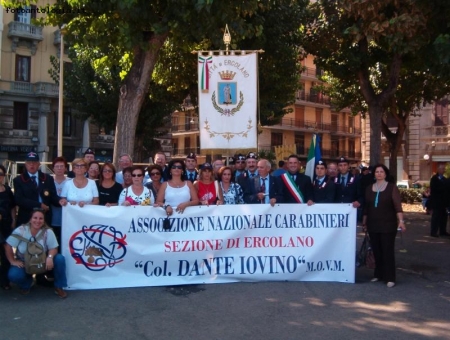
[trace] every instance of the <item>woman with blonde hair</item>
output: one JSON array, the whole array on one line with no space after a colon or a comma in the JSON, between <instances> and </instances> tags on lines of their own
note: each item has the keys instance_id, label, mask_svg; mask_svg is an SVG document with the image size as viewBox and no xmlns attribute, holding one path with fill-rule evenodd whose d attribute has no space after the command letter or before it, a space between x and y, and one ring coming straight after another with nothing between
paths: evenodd
<instances>
[{"instance_id":1,"label":"woman with blonde hair","mask_svg":"<svg viewBox=\"0 0 450 340\"><path fill-rule=\"evenodd\" d=\"M82 207L87 204L92 205L99 205L99 194L95 181L85 177L85 173L88 165L86 161L82 158L77 158L72 161L72 166L75 177L70 181L66 182L62 190L60 202L61 206L66 206L68 202L72 205L78 205Z\"/></svg>"}]
</instances>

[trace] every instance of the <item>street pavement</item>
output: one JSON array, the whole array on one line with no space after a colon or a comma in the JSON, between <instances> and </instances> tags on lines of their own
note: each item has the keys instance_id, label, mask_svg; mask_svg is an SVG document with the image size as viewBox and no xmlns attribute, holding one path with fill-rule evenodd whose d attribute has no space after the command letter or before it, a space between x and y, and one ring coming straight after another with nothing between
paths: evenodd
<instances>
[{"instance_id":1,"label":"street pavement","mask_svg":"<svg viewBox=\"0 0 450 340\"><path fill-rule=\"evenodd\" d=\"M69 297L64 300L59 299L50 288L35 286L27 297L19 295L16 286L10 291L0 291L0 340L33 339L221 339L434 339L450 339L450 238L433 238L429 236L430 216L423 213L405 213L407 231L397 237L396 248L397 270L397 284L393 289L380 282L371 283L372 271L366 268L356 268L356 284L323 282L274 282L221 284L177 287L159 287L69 291ZM357 247L361 242L363 234L358 232Z\"/></svg>"}]
</instances>

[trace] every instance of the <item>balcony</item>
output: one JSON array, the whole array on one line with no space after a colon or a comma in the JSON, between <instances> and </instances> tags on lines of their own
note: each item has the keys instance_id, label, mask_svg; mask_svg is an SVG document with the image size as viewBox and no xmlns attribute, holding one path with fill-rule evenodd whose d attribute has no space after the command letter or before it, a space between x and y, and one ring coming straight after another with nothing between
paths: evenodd
<instances>
[{"instance_id":1,"label":"balcony","mask_svg":"<svg viewBox=\"0 0 450 340\"><path fill-rule=\"evenodd\" d=\"M52 34L56 37L53 38L53 45L55 45L58 50L58 55L62 54L61 53L60 48L61 50L61 31L62 30L58 29ZM69 46L69 45L65 39L64 41L64 54L67 54L67 48L65 47Z\"/></svg>"},{"instance_id":2,"label":"balcony","mask_svg":"<svg viewBox=\"0 0 450 340\"><path fill-rule=\"evenodd\" d=\"M2 80L0 83L0 91L12 94L21 95L26 95L40 97L44 97L57 98L59 93L58 91L58 87L56 84L52 83L41 82L33 83L17 81L6 81Z\"/></svg>"},{"instance_id":3,"label":"balcony","mask_svg":"<svg viewBox=\"0 0 450 340\"><path fill-rule=\"evenodd\" d=\"M331 127L331 125L327 123L323 123L319 122L303 120L296 120L292 118L282 118L280 124L273 125L275 126L287 128L291 128L300 131L311 132L326 131L330 131Z\"/></svg>"},{"instance_id":4,"label":"balcony","mask_svg":"<svg viewBox=\"0 0 450 340\"><path fill-rule=\"evenodd\" d=\"M35 55L38 43L43 40L43 28L35 25L13 21L8 24L8 36L12 41L11 50L15 52L20 41L24 41L30 44L31 54Z\"/></svg>"},{"instance_id":5,"label":"balcony","mask_svg":"<svg viewBox=\"0 0 450 340\"><path fill-rule=\"evenodd\" d=\"M304 101L317 104L330 106L331 104L331 97L327 96L320 92L311 91L308 95L305 91L297 91L296 98L296 100L300 101Z\"/></svg>"},{"instance_id":6,"label":"balcony","mask_svg":"<svg viewBox=\"0 0 450 340\"><path fill-rule=\"evenodd\" d=\"M342 156L343 155L347 157L351 160L355 160L356 161L360 160L362 156L362 152L357 152L353 150L349 151L343 151L327 149L321 149L321 154L324 159L333 161ZM301 144L296 144L296 154L301 157L307 157L309 150L310 149L305 147ZM272 150L271 146L261 146L260 144L259 149ZM279 146L274 146L274 148Z\"/></svg>"},{"instance_id":7,"label":"balcony","mask_svg":"<svg viewBox=\"0 0 450 340\"><path fill-rule=\"evenodd\" d=\"M172 133L183 132L198 132L199 130L199 125L197 122L191 123L189 122L184 124L172 125L171 127L171 131Z\"/></svg>"},{"instance_id":8,"label":"balcony","mask_svg":"<svg viewBox=\"0 0 450 340\"><path fill-rule=\"evenodd\" d=\"M302 73L301 74L302 78L306 78L317 79L323 74L322 70L315 68L306 67Z\"/></svg>"},{"instance_id":9,"label":"balcony","mask_svg":"<svg viewBox=\"0 0 450 340\"><path fill-rule=\"evenodd\" d=\"M332 124L331 127L331 134L334 135L349 135L353 136L357 135L361 135L361 129L346 125L340 125Z\"/></svg>"},{"instance_id":10,"label":"balcony","mask_svg":"<svg viewBox=\"0 0 450 340\"><path fill-rule=\"evenodd\" d=\"M192 148L174 148L173 151L173 155L176 156L183 155L185 156L192 152L193 153L198 154L196 155L200 154L200 147L194 147Z\"/></svg>"},{"instance_id":11,"label":"balcony","mask_svg":"<svg viewBox=\"0 0 450 340\"><path fill-rule=\"evenodd\" d=\"M450 137L449 134L449 127L448 125L444 125L442 126L432 126L431 129L432 136L443 138Z\"/></svg>"}]
</instances>

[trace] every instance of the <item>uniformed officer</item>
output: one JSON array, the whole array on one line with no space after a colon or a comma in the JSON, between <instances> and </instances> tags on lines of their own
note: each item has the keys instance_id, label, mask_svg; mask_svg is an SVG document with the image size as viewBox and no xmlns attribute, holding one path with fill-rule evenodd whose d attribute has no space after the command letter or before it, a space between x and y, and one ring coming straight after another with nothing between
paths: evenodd
<instances>
[{"instance_id":1,"label":"uniformed officer","mask_svg":"<svg viewBox=\"0 0 450 340\"><path fill-rule=\"evenodd\" d=\"M316 163L315 170L315 178L313 182L313 199L314 203L334 203L335 197L335 190L336 186L333 180L331 180L327 174L327 165L324 160L320 160Z\"/></svg>"},{"instance_id":2,"label":"uniformed officer","mask_svg":"<svg viewBox=\"0 0 450 340\"><path fill-rule=\"evenodd\" d=\"M352 174L349 170L349 163L348 159L343 156L337 160L339 174L335 179L336 190L335 203L352 203L353 207L358 208L362 205L363 201L363 194L361 188L360 183L357 177Z\"/></svg>"}]
</instances>

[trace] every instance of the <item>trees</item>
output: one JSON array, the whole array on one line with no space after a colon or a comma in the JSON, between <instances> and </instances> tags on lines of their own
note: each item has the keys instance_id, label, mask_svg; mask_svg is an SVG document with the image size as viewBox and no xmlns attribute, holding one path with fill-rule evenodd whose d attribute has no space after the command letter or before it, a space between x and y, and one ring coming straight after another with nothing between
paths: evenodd
<instances>
[{"instance_id":1,"label":"trees","mask_svg":"<svg viewBox=\"0 0 450 340\"><path fill-rule=\"evenodd\" d=\"M335 1L319 1L310 5L306 24L301 28L304 33L303 45L306 52L315 55L316 64L335 78L337 86L333 91L340 94L337 102L340 107L354 105L354 111L366 107L370 121L370 163L375 164L381 160L381 131L385 132L394 147L398 151L392 135L383 124L383 117L388 111L395 114L399 122L405 121L411 109L411 104L418 104L420 94L430 90L425 88L429 80L426 76L431 67L436 67L436 61L430 62L426 58L434 59L435 55L426 52L434 51L434 43L446 29L448 6L441 1L385 0L376 1L362 0L339 0ZM407 99L407 92L412 90L408 84L414 78L414 84L420 88L416 89L414 99ZM401 138L404 127L404 123L398 132ZM405 94L397 94L398 90L403 89ZM442 74L441 69L435 76Z\"/></svg>"},{"instance_id":2,"label":"trees","mask_svg":"<svg viewBox=\"0 0 450 340\"><path fill-rule=\"evenodd\" d=\"M298 17L307 1L279 0L250 0L246 1L232 0L228 1L208 0L191 1L187 0L138 0L134 1L122 0L99 0L95 1L75 0L57 0L52 12L44 20L45 24L56 25L67 24L66 40L73 45L78 45L98 51L104 58L100 61L104 68L121 67L122 75L118 96L116 135L114 150L114 161L122 153L133 153L136 128L140 112L151 86L157 83L170 91L182 88L191 93L196 80L195 72L187 78L182 78L186 68L194 66L197 62L193 56L188 57L188 52L194 49L217 49L221 47L222 31L227 23L233 36L233 48L238 47L243 49L261 42L268 46L284 39L289 40L291 49L295 48L298 30L284 31L273 41L265 41L265 25L275 19L269 15L271 9L285 16L282 27L290 30L289 21L300 22L294 17L289 18L290 13ZM288 104L286 97L291 89L294 72L271 84L273 98L272 105L264 105L265 116L276 116L284 113L281 108ZM297 61L279 58L288 64L286 70L292 71L292 65L296 66ZM282 67L276 67L278 60L274 56L271 70ZM24 2L15 0L16 5ZM160 59L166 61L158 65ZM167 78L161 77L170 73ZM286 53L287 57L293 53Z\"/></svg>"}]
</instances>

